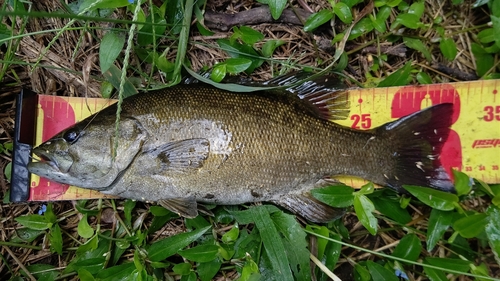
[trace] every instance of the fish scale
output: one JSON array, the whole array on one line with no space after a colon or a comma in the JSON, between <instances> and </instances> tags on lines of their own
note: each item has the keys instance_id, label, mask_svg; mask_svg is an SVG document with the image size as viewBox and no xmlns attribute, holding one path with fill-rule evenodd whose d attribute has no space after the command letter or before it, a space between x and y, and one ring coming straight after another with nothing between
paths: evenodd
<instances>
[{"instance_id":1,"label":"fish scale","mask_svg":"<svg viewBox=\"0 0 500 281\"><path fill-rule=\"evenodd\" d=\"M186 217L196 216L200 207L199 203L234 204L261 201L271 201L315 222L329 221L337 217L341 212L318 201L310 195L309 190L326 185L323 179L338 175L353 175L400 190L402 184L422 185L449 191L453 191L453 185L441 166L438 158L429 161L430 146L439 150L447 137L453 108L448 104L438 105L371 130L361 131L341 126L328 120L323 114L324 110L299 97L303 92L293 95L287 92L265 91L241 94L232 93L201 84L177 86L133 96L124 100L120 117L120 127L116 156L103 152L107 144L111 146L115 133L115 104L71 127L34 150L44 161L29 164L30 171L53 180L137 200L158 202L165 207ZM54 151L56 147L65 147L59 144L63 143L69 148L65 151ZM433 136L439 130L440 142ZM66 138L74 135L79 136L75 140ZM330 103L332 97L324 96ZM65 171L60 167L71 167ZM414 132L422 132L417 137ZM100 177L92 178L93 173Z\"/></svg>"}]
</instances>

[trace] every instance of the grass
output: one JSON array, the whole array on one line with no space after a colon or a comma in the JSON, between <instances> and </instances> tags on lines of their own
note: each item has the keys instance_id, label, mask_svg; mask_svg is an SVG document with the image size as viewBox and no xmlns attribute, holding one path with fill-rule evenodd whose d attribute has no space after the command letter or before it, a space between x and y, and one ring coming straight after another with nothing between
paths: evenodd
<instances>
[{"instance_id":1,"label":"grass","mask_svg":"<svg viewBox=\"0 0 500 281\"><path fill-rule=\"evenodd\" d=\"M324 192L331 195L329 204L336 205L335 198L348 198L346 214L339 220L323 225L312 224L296 218L272 205L219 206L212 209L214 217L201 215L194 219L183 219L161 207L141 202L105 199L70 202L35 202L19 204L4 202L1 206L1 275L12 280L121 280L126 279L197 280L325 280L337 278L344 280L450 280L493 280L499 276L500 242L496 236L500 231L500 185L488 185L476 180L472 187L466 174L456 173L458 195L423 191L416 187L407 187L413 197L401 195L385 189L333 187ZM317 1L309 4L312 11L320 11L305 21L305 26L269 24L239 27L226 32L212 33L190 22L202 23L202 12L209 10L241 12L253 4L196 1L165 1L148 1L140 6L124 1L78 1L68 4L52 1L23 2L13 1L2 3L0 37L3 55L0 77L5 86L0 95L0 121L0 166L8 179L12 138L14 93L21 87L29 87L37 92L96 97L103 95L124 97L135 93L138 87L156 88L179 82L183 64L195 71L212 68L211 78L217 82L232 75L248 76L256 80L266 80L277 74L305 68L317 71L335 71L346 77L347 85L366 87L437 83L476 79L498 78L499 30L500 5L491 1L474 8L471 1L363 1L349 0L332 3ZM274 16L279 15L286 2L272 1L277 5L270 8ZM8 182L1 180L2 197L8 198ZM293 7L309 7L298 2ZM234 91L241 91L238 85L232 85ZM431 194L434 200L426 200Z\"/></svg>"}]
</instances>

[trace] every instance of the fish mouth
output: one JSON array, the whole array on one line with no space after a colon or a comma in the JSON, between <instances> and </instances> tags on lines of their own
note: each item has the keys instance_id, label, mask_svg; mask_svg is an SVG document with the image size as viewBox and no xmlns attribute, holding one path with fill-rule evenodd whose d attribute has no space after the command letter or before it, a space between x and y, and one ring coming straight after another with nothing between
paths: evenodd
<instances>
[{"instance_id":1,"label":"fish mouth","mask_svg":"<svg viewBox=\"0 0 500 281\"><path fill-rule=\"evenodd\" d=\"M33 167L49 167L54 172L62 172L58 163L57 159L47 151L46 151L42 149L36 148L33 150L33 154L34 154L40 158L40 160L35 162L35 161L30 163L29 166Z\"/></svg>"}]
</instances>

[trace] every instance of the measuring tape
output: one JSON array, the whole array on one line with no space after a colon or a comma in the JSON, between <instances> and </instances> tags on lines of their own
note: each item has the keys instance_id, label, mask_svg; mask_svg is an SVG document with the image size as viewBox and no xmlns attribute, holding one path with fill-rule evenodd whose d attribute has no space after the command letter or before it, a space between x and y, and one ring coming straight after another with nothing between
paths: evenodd
<instances>
[{"instance_id":1,"label":"measuring tape","mask_svg":"<svg viewBox=\"0 0 500 281\"><path fill-rule=\"evenodd\" d=\"M471 177L479 179L487 183L500 183L500 80L486 80L480 81L413 86L365 89L353 89L349 90L351 109L349 117L344 120L334 121L344 126L362 130L374 128L391 121L421 110L432 105L443 103L452 103L454 107L452 130L443 148L441 159L443 165L449 172L454 169L464 172ZM106 99L45 96L40 94L38 101L36 146L49 139L57 133L114 102ZM103 197L103 195L95 191L73 187L52 182L32 174L31 179L30 200L37 201L82 199ZM361 179L341 176L336 178L351 186L359 187L367 182Z\"/></svg>"}]
</instances>

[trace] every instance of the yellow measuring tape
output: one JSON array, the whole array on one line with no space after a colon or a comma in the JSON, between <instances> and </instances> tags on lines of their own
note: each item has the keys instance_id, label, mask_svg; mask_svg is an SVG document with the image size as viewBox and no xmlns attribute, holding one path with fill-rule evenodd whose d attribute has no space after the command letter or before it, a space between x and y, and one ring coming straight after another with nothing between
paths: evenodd
<instances>
[{"instance_id":1,"label":"yellow measuring tape","mask_svg":"<svg viewBox=\"0 0 500 281\"><path fill-rule=\"evenodd\" d=\"M373 128L436 104L443 103L453 103L454 110L452 130L441 154L441 160L444 167L448 169L457 169L474 178L480 179L488 183L500 183L500 80L485 80L481 81L412 86L363 89L353 89L349 91L351 106L351 111L347 120L335 121L342 125L360 130ZM96 112L113 102L105 99L93 99L47 96L40 95L37 116L37 137L35 146L47 140L60 131ZM33 174L31 179L30 200L59 200L78 199L102 197L100 193L93 191L50 182ZM364 180L350 177L336 177L350 186L358 187L366 183Z\"/></svg>"}]
</instances>

